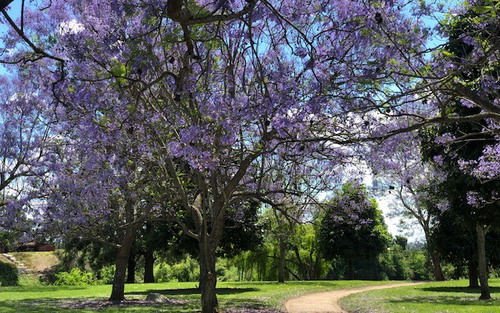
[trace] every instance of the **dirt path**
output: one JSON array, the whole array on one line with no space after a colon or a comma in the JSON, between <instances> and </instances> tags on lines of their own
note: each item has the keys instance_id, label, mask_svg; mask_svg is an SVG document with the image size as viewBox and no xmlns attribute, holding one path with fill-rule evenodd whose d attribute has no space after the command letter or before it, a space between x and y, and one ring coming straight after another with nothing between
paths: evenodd
<instances>
[{"instance_id":1,"label":"dirt path","mask_svg":"<svg viewBox=\"0 0 500 313\"><path fill-rule=\"evenodd\" d=\"M395 283L393 284L389 284L383 285L362 287L324 292L309 294L288 300L285 304L285 308L288 313L348 313L339 306L338 301L342 298L352 294L365 291L389 288L404 286L410 286L422 283Z\"/></svg>"}]
</instances>

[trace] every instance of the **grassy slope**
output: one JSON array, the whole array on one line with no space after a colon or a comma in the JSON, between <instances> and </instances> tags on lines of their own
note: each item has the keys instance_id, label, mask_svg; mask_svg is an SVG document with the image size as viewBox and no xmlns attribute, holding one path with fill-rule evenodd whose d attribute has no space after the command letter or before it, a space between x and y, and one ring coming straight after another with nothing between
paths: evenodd
<instances>
[{"instance_id":1,"label":"grassy slope","mask_svg":"<svg viewBox=\"0 0 500 313\"><path fill-rule=\"evenodd\" d=\"M377 313L381 312L388 313L494 313L500 313L500 279L491 279L490 283L493 301L478 301L479 290L464 288L468 285L468 281L453 281L436 283L414 286L373 291L352 295L341 300L341 305L350 312L357 313Z\"/></svg>"},{"instance_id":2,"label":"grassy slope","mask_svg":"<svg viewBox=\"0 0 500 313\"><path fill-rule=\"evenodd\" d=\"M12 255L19 261L29 268L37 272L43 271L51 268L59 263L59 259L53 250L49 252L11 252L10 254Z\"/></svg>"},{"instance_id":3,"label":"grassy slope","mask_svg":"<svg viewBox=\"0 0 500 313\"><path fill-rule=\"evenodd\" d=\"M219 299L223 308L252 307L281 307L285 300L300 294L327 290L348 288L358 286L384 284L389 283L382 281L377 282L369 281L322 281L320 282L291 282L284 284L280 284L272 282L228 282L219 284ZM5 313L13 312L34 313L50 312L57 313L84 313L94 312L94 309L69 309L61 306L72 302L68 298L104 299L110 294L111 286L107 285L101 286L66 287L37 285L29 287L6 287L0 288L0 312ZM108 313L126 312L143 313L147 312L192 313L199 309L198 303L199 295L195 287L197 283L163 283L161 284L134 284L126 286L127 299L144 299L147 293L154 292L162 293L170 299L185 299L190 301L184 304L167 304L143 306L137 306L106 308L98 311Z\"/></svg>"}]
</instances>

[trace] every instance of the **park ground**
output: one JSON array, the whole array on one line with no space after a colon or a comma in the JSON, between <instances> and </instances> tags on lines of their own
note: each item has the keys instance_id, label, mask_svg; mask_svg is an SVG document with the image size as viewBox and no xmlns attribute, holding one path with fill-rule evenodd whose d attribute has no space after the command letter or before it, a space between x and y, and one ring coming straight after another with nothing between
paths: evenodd
<instances>
[{"instance_id":1,"label":"park ground","mask_svg":"<svg viewBox=\"0 0 500 313\"><path fill-rule=\"evenodd\" d=\"M351 295L340 300L341 306L349 312L356 313L465 313L500 313L500 278L490 279L491 292L493 300L485 301L478 301L479 289L474 289L466 288L468 281L464 280L455 281L437 282L413 286L370 291Z\"/></svg>"},{"instance_id":2,"label":"park ground","mask_svg":"<svg viewBox=\"0 0 500 313\"><path fill-rule=\"evenodd\" d=\"M126 312L141 313L146 312L191 313L199 310L199 296L196 283L192 282L183 283L139 284L126 285L126 296L131 303L121 306L106 306L105 298L110 294L111 286L107 285L83 286L46 286L24 276L19 287L0 287L0 312L5 313L15 312L32 313L58 312L73 313L101 312L105 313ZM342 299L341 303L348 311L358 313L374 313L378 312L397 313L401 312L410 313L414 312L431 313L491 313L500 312L500 279L491 279L493 301L478 301L478 291L465 288L467 281L452 281L440 283L433 283L365 292ZM283 305L286 300L303 294L331 290L387 284L387 281L322 281L300 282L293 281L282 284L271 282L219 282L219 296L221 307L231 312L277 312L283 309ZM143 301L148 293L160 293L168 299L165 303L156 304Z\"/></svg>"}]
</instances>

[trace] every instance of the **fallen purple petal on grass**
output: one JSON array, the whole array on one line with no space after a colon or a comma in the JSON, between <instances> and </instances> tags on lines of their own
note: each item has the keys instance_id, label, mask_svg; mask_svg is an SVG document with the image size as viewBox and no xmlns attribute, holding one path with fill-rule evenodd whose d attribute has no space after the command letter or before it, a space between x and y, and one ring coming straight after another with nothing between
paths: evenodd
<instances>
[{"instance_id":1,"label":"fallen purple petal on grass","mask_svg":"<svg viewBox=\"0 0 500 313\"><path fill-rule=\"evenodd\" d=\"M64 300L60 302L60 306L64 308L77 309L101 309L109 307L117 307L140 306L147 306L156 305L160 304L152 301L144 300L127 300L119 302L113 302L105 300ZM178 299L166 299L163 304L184 304L189 302L188 300Z\"/></svg>"}]
</instances>

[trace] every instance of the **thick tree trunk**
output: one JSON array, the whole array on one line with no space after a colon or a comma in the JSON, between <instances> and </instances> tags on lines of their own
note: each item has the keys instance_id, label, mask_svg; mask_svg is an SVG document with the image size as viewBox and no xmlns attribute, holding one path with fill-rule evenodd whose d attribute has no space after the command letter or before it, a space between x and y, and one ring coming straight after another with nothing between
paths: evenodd
<instances>
[{"instance_id":1,"label":"thick tree trunk","mask_svg":"<svg viewBox=\"0 0 500 313\"><path fill-rule=\"evenodd\" d=\"M136 257L135 253L131 252L129 256L127 271L127 277L126 282L129 283L135 283L136 264Z\"/></svg>"},{"instance_id":2,"label":"thick tree trunk","mask_svg":"<svg viewBox=\"0 0 500 313\"><path fill-rule=\"evenodd\" d=\"M468 261L468 270L469 284L468 288L477 288L479 287L479 283L478 260L476 255L474 255L472 259Z\"/></svg>"},{"instance_id":3,"label":"thick tree trunk","mask_svg":"<svg viewBox=\"0 0 500 313\"><path fill-rule=\"evenodd\" d=\"M216 294L216 285L217 281L216 272L216 258L215 247L208 242L208 238L205 238L205 240L200 240L200 286L202 302L202 313L218 313L219 311L218 302Z\"/></svg>"},{"instance_id":4,"label":"thick tree trunk","mask_svg":"<svg viewBox=\"0 0 500 313\"><path fill-rule=\"evenodd\" d=\"M480 285L481 289L481 293L480 300L487 300L491 299L491 297L488 282L488 274L486 260L486 256L485 239L486 231L484 226L478 224L476 227L477 237L478 259L478 265Z\"/></svg>"},{"instance_id":5,"label":"thick tree trunk","mask_svg":"<svg viewBox=\"0 0 500 313\"><path fill-rule=\"evenodd\" d=\"M125 231L125 234L121 246L118 251L116 259L116 270L115 270L113 283L111 297L110 295L109 301L119 302L125 300L124 293L126 272L130 253L132 245L134 241L136 233L136 229L131 227Z\"/></svg>"},{"instance_id":6,"label":"thick tree trunk","mask_svg":"<svg viewBox=\"0 0 500 313\"><path fill-rule=\"evenodd\" d=\"M278 281L279 283L283 283L285 282L286 268L286 243L284 239L280 235L279 243L279 247L278 276Z\"/></svg>"},{"instance_id":7,"label":"thick tree trunk","mask_svg":"<svg viewBox=\"0 0 500 313\"><path fill-rule=\"evenodd\" d=\"M154 283L155 279L154 278L154 264L155 260L153 252L154 251L150 249L146 249L144 256L145 261L144 266L144 283Z\"/></svg>"}]
</instances>

